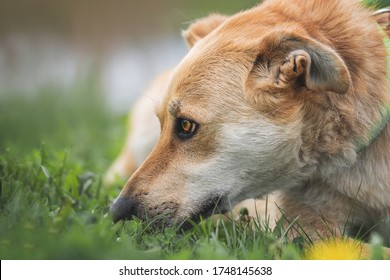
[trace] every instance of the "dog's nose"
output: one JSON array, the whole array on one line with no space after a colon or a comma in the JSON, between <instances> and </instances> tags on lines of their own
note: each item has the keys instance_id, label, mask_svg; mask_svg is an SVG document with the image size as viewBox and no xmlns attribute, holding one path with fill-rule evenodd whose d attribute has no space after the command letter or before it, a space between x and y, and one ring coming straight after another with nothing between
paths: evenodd
<instances>
[{"instance_id":1,"label":"dog's nose","mask_svg":"<svg viewBox=\"0 0 390 280\"><path fill-rule=\"evenodd\" d=\"M117 221L131 219L132 215L135 215L136 209L136 203L129 198L125 197L118 197L110 207L109 210L109 214L110 214L112 218L114 223L119 222Z\"/></svg>"}]
</instances>

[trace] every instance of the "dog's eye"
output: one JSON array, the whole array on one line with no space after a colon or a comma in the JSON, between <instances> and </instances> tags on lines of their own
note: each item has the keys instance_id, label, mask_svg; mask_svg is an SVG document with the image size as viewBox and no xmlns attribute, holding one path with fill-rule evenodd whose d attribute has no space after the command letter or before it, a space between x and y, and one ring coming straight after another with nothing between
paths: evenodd
<instances>
[{"instance_id":1,"label":"dog's eye","mask_svg":"<svg viewBox=\"0 0 390 280\"><path fill-rule=\"evenodd\" d=\"M195 122L185 118L178 118L176 124L176 131L179 138L183 140L191 138L195 133L198 127L198 124Z\"/></svg>"}]
</instances>

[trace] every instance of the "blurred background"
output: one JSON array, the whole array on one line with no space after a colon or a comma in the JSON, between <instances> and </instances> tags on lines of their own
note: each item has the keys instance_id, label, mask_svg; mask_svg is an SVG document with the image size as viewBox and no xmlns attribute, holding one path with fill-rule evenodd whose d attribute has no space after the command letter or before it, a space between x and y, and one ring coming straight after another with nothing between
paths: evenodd
<instances>
[{"instance_id":1,"label":"blurred background","mask_svg":"<svg viewBox=\"0 0 390 280\"><path fill-rule=\"evenodd\" d=\"M232 14L251 7L258 3L258 0L196 0L191 1L175 0L111 0L0 0L0 155L8 150L20 154L25 154L45 143L55 149L68 149L79 158L95 158L91 162L97 162L96 158L105 158L107 162L103 162L98 170L104 170L119 150L125 138L126 128L126 114L135 100L143 91L154 76L178 63L187 52L187 47L181 36L181 32L194 20L214 12Z\"/></svg>"},{"instance_id":2,"label":"blurred background","mask_svg":"<svg viewBox=\"0 0 390 280\"><path fill-rule=\"evenodd\" d=\"M212 12L219 12L229 14L251 7L259 1L255 0L240 0L194 1L172 0L153 1L119 0L110 1L105 0L0 0L0 94L17 93L30 94L48 85L63 88L70 88L77 82L93 74L105 96L110 108L122 112L127 110L134 99L145 87L147 83L155 74L176 64L187 52L186 46L180 36L181 30L186 28L191 21Z\"/></svg>"}]
</instances>

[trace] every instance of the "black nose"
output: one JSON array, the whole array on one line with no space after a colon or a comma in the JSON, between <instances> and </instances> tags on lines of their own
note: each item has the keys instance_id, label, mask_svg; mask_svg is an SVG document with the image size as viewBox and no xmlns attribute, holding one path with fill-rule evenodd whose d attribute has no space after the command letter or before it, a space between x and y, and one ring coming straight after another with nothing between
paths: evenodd
<instances>
[{"instance_id":1,"label":"black nose","mask_svg":"<svg viewBox=\"0 0 390 280\"><path fill-rule=\"evenodd\" d=\"M125 220L130 219L134 215L136 215L137 207L136 208L137 203L136 203L129 198L125 197L118 197L110 207L109 212L112 218L115 223L121 220Z\"/></svg>"}]
</instances>

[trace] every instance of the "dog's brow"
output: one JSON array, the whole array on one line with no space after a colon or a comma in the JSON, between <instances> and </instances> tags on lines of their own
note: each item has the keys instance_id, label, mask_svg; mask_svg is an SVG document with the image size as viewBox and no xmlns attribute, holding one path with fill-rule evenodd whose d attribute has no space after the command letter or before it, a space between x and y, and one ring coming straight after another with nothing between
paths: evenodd
<instances>
[{"instance_id":1,"label":"dog's brow","mask_svg":"<svg viewBox=\"0 0 390 280\"><path fill-rule=\"evenodd\" d=\"M180 111L180 101L178 100L173 100L169 103L168 107L168 111L169 111L171 115L176 116L177 116Z\"/></svg>"}]
</instances>

